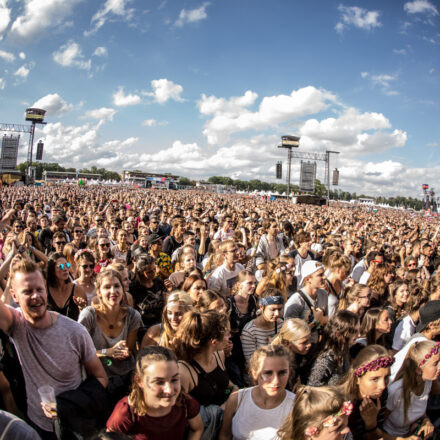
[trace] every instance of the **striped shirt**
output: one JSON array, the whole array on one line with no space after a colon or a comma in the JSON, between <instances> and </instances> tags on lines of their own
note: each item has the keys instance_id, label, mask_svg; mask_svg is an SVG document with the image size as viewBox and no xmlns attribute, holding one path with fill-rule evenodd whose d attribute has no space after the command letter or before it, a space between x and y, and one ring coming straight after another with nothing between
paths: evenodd
<instances>
[{"instance_id":1,"label":"striped shirt","mask_svg":"<svg viewBox=\"0 0 440 440\"><path fill-rule=\"evenodd\" d=\"M248 322L242 330L241 339L243 349L243 353L246 361L248 361L256 349L261 346L269 344L272 340L275 335L278 334L281 329L284 320L279 319L277 326L277 333L274 328L270 329L262 329L258 327L254 324L254 320Z\"/></svg>"}]
</instances>

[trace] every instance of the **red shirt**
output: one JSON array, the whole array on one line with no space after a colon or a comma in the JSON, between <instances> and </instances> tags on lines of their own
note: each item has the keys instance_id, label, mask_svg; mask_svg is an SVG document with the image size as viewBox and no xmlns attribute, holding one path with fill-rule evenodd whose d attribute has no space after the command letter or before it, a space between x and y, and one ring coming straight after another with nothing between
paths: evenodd
<instances>
[{"instance_id":1,"label":"red shirt","mask_svg":"<svg viewBox=\"0 0 440 440\"><path fill-rule=\"evenodd\" d=\"M118 432L130 435L134 435L134 440L182 440L183 438L188 419L194 418L200 411L200 405L196 400L189 396L186 397L186 407L174 405L171 411L168 415L160 417L152 417L148 415L142 416L136 415L129 406L128 401L128 395L118 402L106 424L107 429Z\"/></svg>"}]
</instances>

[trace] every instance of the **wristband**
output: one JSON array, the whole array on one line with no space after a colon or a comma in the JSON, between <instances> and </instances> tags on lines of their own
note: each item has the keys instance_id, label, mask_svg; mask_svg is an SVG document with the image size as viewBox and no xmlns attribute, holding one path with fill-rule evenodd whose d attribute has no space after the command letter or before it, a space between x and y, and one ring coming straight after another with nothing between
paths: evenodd
<instances>
[{"instance_id":1,"label":"wristband","mask_svg":"<svg viewBox=\"0 0 440 440\"><path fill-rule=\"evenodd\" d=\"M104 356L106 356L107 350L106 348L105 348L101 350L101 354Z\"/></svg>"}]
</instances>

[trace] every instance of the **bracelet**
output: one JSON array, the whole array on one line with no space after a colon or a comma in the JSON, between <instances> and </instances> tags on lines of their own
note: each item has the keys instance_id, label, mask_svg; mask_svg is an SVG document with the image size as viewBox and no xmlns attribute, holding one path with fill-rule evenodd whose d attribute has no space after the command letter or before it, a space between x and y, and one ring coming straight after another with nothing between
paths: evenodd
<instances>
[{"instance_id":1,"label":"bracelet","mask_svg":"<svg viewBox=\"0 0 440 440\"><path fill-rule=\"evenodd\" d=\"M363 430L367 433L370 433L375 431L377 428L377 423L374 427L369 429L365 428L365 430Z\"/></svg>"},{"instance_id":2,"label":"bracelet","mask_svg":"<svg viewBox=\"0 0 440 440\"><path fill-rule=\"evenodd\" d=\"M106 348L105 348L101 350L101 354L104 356L106 356L107 350Z\"/></svg>"}]
</instances>

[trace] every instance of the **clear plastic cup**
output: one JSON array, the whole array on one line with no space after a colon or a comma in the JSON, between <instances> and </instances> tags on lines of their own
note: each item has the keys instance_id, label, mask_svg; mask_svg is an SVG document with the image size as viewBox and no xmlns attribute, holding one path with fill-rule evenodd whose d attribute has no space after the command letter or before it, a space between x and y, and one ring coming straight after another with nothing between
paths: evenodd
<instances>
[{"instance_id":1,"label":"clear plastic cup","mask_svg":"<svg viewBox=\"0 0 440 440\"><path fill-rule=\"evenodd\" d=\"M40 396L41 400L47 411L51 414L55 416L57 415L56 405L56 401L55 392L53 387L49 385L47 385L38 388L38 392Z\"/></svg>"}]
</instances>

